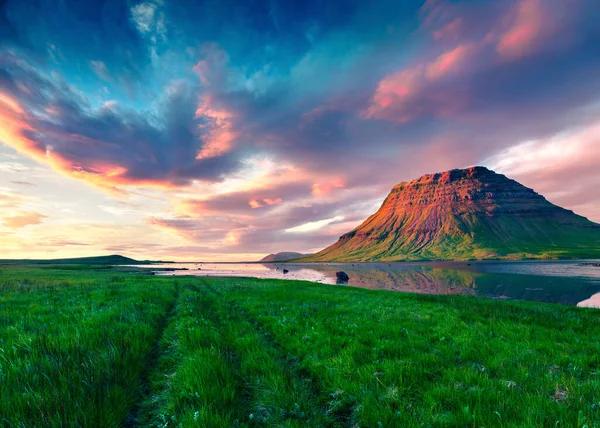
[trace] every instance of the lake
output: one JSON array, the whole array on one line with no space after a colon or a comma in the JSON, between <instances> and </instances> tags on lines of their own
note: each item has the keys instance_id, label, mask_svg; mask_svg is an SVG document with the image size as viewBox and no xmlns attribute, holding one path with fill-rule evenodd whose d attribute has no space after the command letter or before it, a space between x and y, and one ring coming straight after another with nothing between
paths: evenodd
<instances>
[{"instance_id":1,"label":"lake","mask_svg":"<svg viewBox=\"0 0 600 428\"><path fill-rule=\"evenodd\" d=\"M159 273L163 275L232 276L312 281L336 285L336 271L345 271L351 279L344 286L433 294L457 294L482 296L491 298L539 301L600 308L600 266L593 266L600 262L596 260L578 260L574 261L513 261L451 262L360 263L307 263L303 264L289 263L181 263L146 265L141 267L156 270L163 268L188 269ZM284 274L282 269L288 269L288 273Z\"/></svg>"}]
</instances>

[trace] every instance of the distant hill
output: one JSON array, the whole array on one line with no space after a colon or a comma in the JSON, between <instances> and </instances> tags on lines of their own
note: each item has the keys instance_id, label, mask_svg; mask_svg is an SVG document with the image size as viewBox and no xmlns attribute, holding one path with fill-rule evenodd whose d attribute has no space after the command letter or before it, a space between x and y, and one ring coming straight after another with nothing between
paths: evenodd
<instances>
[{"instance_id":1,"label":"distant hill","mask_svg":"<svg viewBox=\"0 0 600 428\"><path fill-rule=\"evenodd\" d=\"M303 257L309 256L309 254L304 254L296 252L281 252L274 254L270 254L259 261L262 262L271 262L286 261L296 259Z\"/></svg>"},{"instance_id":2,"label":"distant hill","mask_svg":"<svg viewBox=\"0 0 600 428\"><path fill-rule=\"evenodd\" d=\"M124 265L148 263L144 261L137 261L137 260L119 255L111 255L107 256L88 257L76 258L54 259L45 259L39 260L29 259L25 259L7 260L9 259L0 260L0 264L68 264L91 265Z\"/></svg>"},{"instance_id":3,"label":"distant hill","mask_svg":"<svg viewBox=\"0 0 600 428\"><path fill-rule=\"evenodd\" d=\"M513 180L483 167L471 168L427 175L412 181L400 183L394 187L379 210L354 230L340 237L339 241L314 255L300 259L304 261L396 261L402 260L568 258L600 257L600 225L549 202L543 196Z\"/></svg>"}]
</instances>

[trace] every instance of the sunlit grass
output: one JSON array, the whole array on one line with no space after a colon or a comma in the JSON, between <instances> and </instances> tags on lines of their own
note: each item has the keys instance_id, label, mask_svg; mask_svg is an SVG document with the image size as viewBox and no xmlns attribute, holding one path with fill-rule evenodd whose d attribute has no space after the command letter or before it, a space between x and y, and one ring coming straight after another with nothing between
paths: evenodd
<instances>
[{"instance_id":1,"label":"sunlit grass","mask_svg":"<svg viewBox=\"0 0 600 428\"><path fill-rule=\"evenodd\" d=\"M125 420L138 396L139 378L156 335L159 322L174 298L172 281L155 281L145 278L70 272L68 276L55 271L18 269L3 271L0 277L0 414L4 426L119 426Z\"/></svg>"},{"instance_id":2,"label":"sunlit grass","mask_svg":"<svg viewBox=\"0 0 600 428\"><path fill-rule=\"evenodd\" d=\"M472 297L415 295L300 282L235 278L150 277L133 272L7 268L0 271L0 413L4 426L359 426L363 427L416 426L600 426L600 321L597 311L542 303L496 301Z\"/></svg>"}]
</instances>

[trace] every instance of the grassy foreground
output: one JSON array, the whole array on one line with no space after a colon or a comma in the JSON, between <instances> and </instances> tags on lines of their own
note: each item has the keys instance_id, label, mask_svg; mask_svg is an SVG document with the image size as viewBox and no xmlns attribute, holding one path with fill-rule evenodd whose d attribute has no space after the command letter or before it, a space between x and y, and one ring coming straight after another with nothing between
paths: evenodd
<instances>
[{"instance_id":1,"label":"grassy foreground","mask_svg":"<svg viewBox=\"0 0 600 428\"><path fill-rule=\"evenodd\" d=\"M600 427L600 319L597 311L549 304L497 301L461 296L412 295L299 282L234 278L160 277L102 270L10 267L0 270L0 418L2 426L209 426L332 426L386 427L391 426L520 426Z\"/></svg>"}]
</instances>

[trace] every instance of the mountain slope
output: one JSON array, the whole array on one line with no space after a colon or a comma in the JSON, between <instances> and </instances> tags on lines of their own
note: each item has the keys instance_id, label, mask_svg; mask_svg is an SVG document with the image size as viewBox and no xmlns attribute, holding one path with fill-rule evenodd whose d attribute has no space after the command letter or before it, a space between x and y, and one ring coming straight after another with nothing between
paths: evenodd
<instances>
[{"instance_id":1,"label":"mountain slope","mask_svg":"<svg viewBox=\"0 0 600 428\"><path fill-rule=\"evenodd\" d=\"M296 252L280 252L275 254L270 254L259 261L262 262L271 262L286 261L296 259L310 255Z\"/></svg>"},{"instance_id":2,"label":"mountain slope","mask_svg":"<svg viewBox=\"0 0 600 428\"><path fill-rule=\"evenodd\" d=\"M549 202L542 196L517 182L483 167L473 167L467 169L427 175L413 181L400 183L394 187L379 210L356 229L340 237L339 242L301 261L394 261L399 260L525 258L600 257L600 225Z\"/></svg>"}]
</instances>

